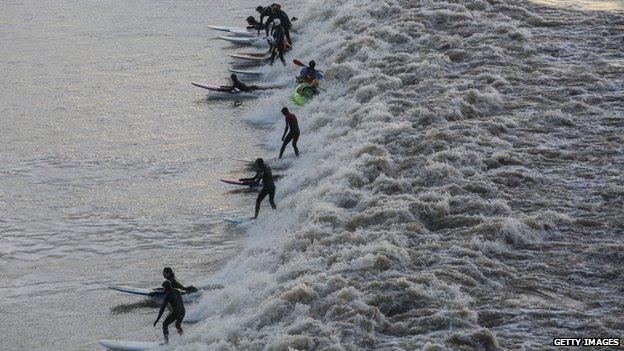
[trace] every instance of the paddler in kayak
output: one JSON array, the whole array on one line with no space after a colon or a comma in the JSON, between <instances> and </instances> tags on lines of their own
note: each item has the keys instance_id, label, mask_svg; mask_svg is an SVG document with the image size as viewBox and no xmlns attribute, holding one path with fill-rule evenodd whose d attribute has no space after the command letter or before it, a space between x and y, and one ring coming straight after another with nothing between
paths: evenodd
<instances>
[{"instance_id":1,"label":"paddler in kayak","mask_svg":"<svg viewBox=\"0 0 624 351\"><path fill-rule=\"evenodd\" d=\"M275 209L277 208L274 202L275 190L275 186L271 168L265 164L262 158L257 158L254 164L256 171L256 175L252 178L243 178L239 179L239 181L257 185L261 182L262 184L262 188L256 200L255 210L255 214L253 218L257 219L261 203L268 194L269 198L269 201L272 208Z\"/></svg>"},{"instance_id":2,"label":"paddler in kayak","mask_svg":"<svg viewBox=\"0 0 624 351\"><path fill-rule=\"evenodd\" d=\"M272 35L268 37L269 42L271 46L271 55L269 63L272 67L276 56L278 56L283 65L286 66L286 62L284 56L285 51L287 50L289 46L285 39L284 30L279 19L275 19L273 22Z\"/></svg>"},{"instance_id":3,"label":"paddler in kayak","mask_svg":"<svg viewBox=\"0 0 624 351\"><path fill-rule=\"evenodd\" d=\"M236 90L243 92L250 92L256 90L264 90L264 88L260 87L254 85L248 86L241 82L239 80L236 74L231 74L231 77L233 84L232 86L221 86L220 89L222 91L233 92Z\"/></svg>"},{"instance_id":4,"label":"paddler in kayak","mask_svg":"<svg viewBox=\"0 0 624 351\"><path fill-rule=\"evenodd\" d=\"M182 290L186 292L187 293L192 293L198 291L196 290L198 289L191 285L187 287L186 287L179 282L176 278L175 274L172 269L171 267L165 267L163 270L163 277L171 282L173 287L176 289Z\"/></svg>"},{"instance_id":5,"label":"paddler in kayak","mask_svg":"<svg viewBox=\"0 0 624 351\"><path fill-rule=\"evenodd\" d=\"M181 324L185 315L185 310L180 291L172 286L174 285L169 280L165 280L162 285L165 293L165 297L162 304L157 318L153 325L155 327L163 314L167 305L171 305L171 311L163 322L162 326L165 343L168 344L169 340L169 332L168 327L170 324L175 322L175 326L179 334L182 335L183 331Z\"/></svg>"},{"instance_id":6,"label":"paddler in kayak","mask_svg":"<svg viewBox=\"0 0 624 351\"><path fill-rule=\"evenodd\" d=\"M296 79L298 83L307 83L311 84L315 80L320 81L323 77L320 71L316 70L316 62L313 60L311 60L308 65L303 68L300 72L300 74Z\"/></svg>"},{"instance_id":7,"label":"paddler in kayak","mask_svg":"<svg viewBox=\"0 0 624 351\"><path fill-rule=\"evenodd\" d=\"M297 146L297 142L300 135L300 131L298 126L298 122L296 116L289 111L285 106L281 111L285 117L285 121L286 125L282 138L283 143L281 147L279 155L279 159L281 159L287 145L292 141L292 145L296 156L299 157L299 151Z\"/></svg>"}]
</instances>

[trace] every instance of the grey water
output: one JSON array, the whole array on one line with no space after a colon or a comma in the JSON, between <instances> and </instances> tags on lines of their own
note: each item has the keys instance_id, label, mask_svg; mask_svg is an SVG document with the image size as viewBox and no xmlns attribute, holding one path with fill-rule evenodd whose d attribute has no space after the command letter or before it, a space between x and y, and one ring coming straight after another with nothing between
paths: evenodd
<instances>
[{"instance_id":1,"label":"grey water","mask_svg":"<svg viewBox=\"0 0 624 351\"><path fill-rule=\"evenodd\" d=\"M106 289L110 283L148 288L160 284L162 267L171 265L185 284L197 283L235 251L241 235L217 219L225 212L251 216L254 194L242 190L237 193L217 179L248 174L243 165L227 157L254 158L261 150L259 143L262 132L241 119L253 109L254 100L211 99L204 90L191 86L190 82L227 83L229 61L223 53L230 46L214 39L219 34L206 28L207 24L243 24L242 14L253 13L252 1L64 1L45 2L28 0L0 2L0 235L0 328L3 332L2 350L92 350L98 338L158 340L161 330L151 326L157 310L138 299Z\"/></svg>"}]
</instances>

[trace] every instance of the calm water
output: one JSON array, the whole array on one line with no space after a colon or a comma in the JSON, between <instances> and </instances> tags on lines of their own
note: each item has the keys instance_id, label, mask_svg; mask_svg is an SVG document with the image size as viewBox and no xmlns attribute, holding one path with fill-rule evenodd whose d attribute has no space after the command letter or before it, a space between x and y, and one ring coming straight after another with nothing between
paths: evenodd
<instances>
[{"instance_id":1,"label":"calm water","mask_svg":"<svg viewBox=\"0 0 624 351\"><path fill-rule=\"evenodd\" d=\"M241 19L255 3L244 1L137 1L77 2L3 1L0 5L0 151L0 276L5 284L0 299L0 327L4 332L2 349L57 350L93 349L96 340L103 337L157 339L161 330L150 326L158 310L135 304L138 300L105 289L111 282L142 287L160 284L162 266L173 265L184 283L197 283L235 251L241 235L221 223L217 217L224 212L251 214L254 193L232 193L217 177L246 175L239 162L228 160L227 156L254 158L260 150L260 129L241 120L254 105L254 101L208 100L205 92L190 85L190 81L226 82L228 61L222 51L227 45L213 39L218 34L207 29L206 24L227 24L227 19Z\"/></svg>"}]
</instances>

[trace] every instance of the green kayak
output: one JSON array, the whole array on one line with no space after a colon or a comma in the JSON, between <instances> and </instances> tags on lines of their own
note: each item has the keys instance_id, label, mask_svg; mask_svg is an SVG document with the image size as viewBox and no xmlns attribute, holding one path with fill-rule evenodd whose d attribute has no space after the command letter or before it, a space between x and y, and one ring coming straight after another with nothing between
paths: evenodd
<instances>
[{"instance_id":1,"label":"green kayak","mask_svg":"<svg viewBox=\"0 0 624 351\"><path fill-rule=\"evenodd\" d=\"M293 93L293 99L295 104L299 106L301 106L305 104L313 97L314 93L313 87L310 84L306 83L302 83L297 86Z\"/></svg>"}]
</instances>

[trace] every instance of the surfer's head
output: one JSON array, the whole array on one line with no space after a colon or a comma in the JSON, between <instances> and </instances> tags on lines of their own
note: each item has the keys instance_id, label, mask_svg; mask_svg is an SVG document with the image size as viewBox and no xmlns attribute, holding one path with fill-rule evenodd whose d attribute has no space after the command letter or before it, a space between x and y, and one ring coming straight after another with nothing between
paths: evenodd
<instances>
[{"instance_id":1,"label":"surfer's head","mask_svg":"<svg viewBox=\"0 0 624 351\"><path fill-rule=\"evenodd\" d=\"M172 269L173 268L167 267L166 266L163 270L163 277L166 279L170 279L168 278L174 277L174 273Z\"/></svg>"},{"instance_id":2,"label":"surfer's head","mask_svg":"<svg viewBox=\"0 0 624 351\"><path fill-rule=\"evenodd\" d=\"M316 62L313 60L311 60L308 65L308 67L314 69L316 65Z\"/></svg>"},{"instance_id":3,"label":"surfer's head","mask_svg":"<svg viewBox=\"0 0 624 351\"><path fill-rule=\"evenodd\" d=\"M278 19L274 19L273 22L274 26L279 26L281 25L281 21Z\"/></svg>"},{"instance_id":4,"label":"surfer's head","mask_svg":"<svg viewBox=\"0 0 624 351\"><path fill-rule=\"evenodd\" d=\"M231 74L231 78L233 81L237 81L238 79L237 75L235 74Z\"/></svg>"},{"instance_id":5,"label":"surfer's head","mask_svg":"<svg viewBox=\"0 0 624 351\"><path fill-rule=\"evenodd\" d=\"M288 108L284 107L281 109L282 114L286 115L286 114L290 113L289 112Z\"/></svg>"},{"instance_id":6,"label":"surfer's head","mask_svg":"<svg viewBox=\"0 0 624 351\"><path fill-rule=\"evenodd\" d=\"M256 22L255 17L251 16L250 16L246 18L247 23L251 25L255 24Z\"/></svg>"},{"instance_id":7,"label":"surfer's head","mask_svg":"<svg viewBox=\"0 0 624 351\"><path fill-rule=\"evenodd\" d=\"M262 6L258 6L256 9L257 12L262 13L264 9Z\"/></svg>"},{"instance_id":8,"label":"surfer's head","mask_svg":"<svg viewBox=\"0 0 624 351\"><path fill-rule=\"evenodd\" d=\"M257 158L255 162L255 165L258 167L260 167L264 165L264 160L261 158Z\"/></svg>"},{"instance_id":9,"label":"surfer's head","mask_svg":"<svg viewBox=\"0 0 624 351\"><path fill-rule=\"evenodd\" d=\"M173 287L172 283L170 282L172 281L166 280L162 283L162 285L165 291L171 290Z\"/></svg>"}]
</instances>

